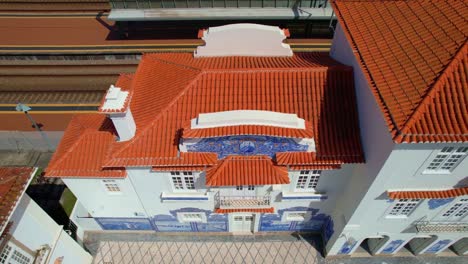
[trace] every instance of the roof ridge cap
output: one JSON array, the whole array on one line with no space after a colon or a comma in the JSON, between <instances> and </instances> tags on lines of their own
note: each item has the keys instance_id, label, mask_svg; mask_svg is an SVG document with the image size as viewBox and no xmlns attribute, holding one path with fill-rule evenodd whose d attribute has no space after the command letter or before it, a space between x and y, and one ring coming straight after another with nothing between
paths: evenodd
<instances>
[{"instance_id":1,"label":"roof ridge cap","mask_svg":"<svg viewBox=\"0 0 468 264\"><path fill-rule=\"evenodd\" d=\"M404 134L406 134L411 127L419 118L425 110L424 107L433 99L435 94L441 89L443 82L447 79L447 75L453 71L455 67L461 60L463 56L467 53L468 49L468 42L465 38L465 42L461 45L459 49L451 59L431 86L431 87L424 97L420 102L409 118L407 120L401 129L398 130L398 134L395 135L394 140L400 144Z\"/></svg>"},{"instance_id":2,"label":"roof ridge cap","mask_svg":"<svg viewBox=\"0 0 468 264\"><path fill-rule=\"evenodd\" d=\"M142 128L142 133L141 131L139 135L141 135L146 132L152 127L154 123L160 119L166 114L167 114L167 110L171 107L178 101L181 96L185 94L188 90L192 88L195 82L203 76L205 72L201 69L200 71L186 86L169 104L156 115L152 121ZM107 158L102 167L106 167L105 164L106 164L112 159L134 144L139 137L139 136L135 135L126 145L121 148L115 153L112 154Z\"/></svg>"}]
</instances>

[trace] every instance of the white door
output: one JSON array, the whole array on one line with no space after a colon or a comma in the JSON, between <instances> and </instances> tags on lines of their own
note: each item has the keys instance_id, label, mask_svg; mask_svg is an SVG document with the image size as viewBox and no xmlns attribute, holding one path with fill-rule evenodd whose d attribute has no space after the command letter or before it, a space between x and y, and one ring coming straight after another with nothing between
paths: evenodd
<instances>
[{"instance_id":1,"label":"white door","mask_svg":"<svg viewBox=\"0 0 468 264\"><path fill-rule=\"evenodd\" d=\"M236 214L231 216L231 232L253 232L254 230L254 226L255 218L253 214Z\"/></svg>"},{"instance_id":2,"label":"white door","mask_svg":"<svg viewBox=\"0 0 468 264\"><path fill-rule=\"evenodd\" d=\"M255 187L256 186L251 185L247 185L245 186L235 186L233 190L232 195L237 197L256 196Z\"/></svg>"}]
</instances>

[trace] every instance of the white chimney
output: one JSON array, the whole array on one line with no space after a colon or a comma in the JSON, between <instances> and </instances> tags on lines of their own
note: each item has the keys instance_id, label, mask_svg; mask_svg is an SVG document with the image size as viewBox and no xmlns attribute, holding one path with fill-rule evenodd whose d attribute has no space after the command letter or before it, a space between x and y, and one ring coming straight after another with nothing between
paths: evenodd
<instances>
[{"instance_id":1,"label":"white chimney","mask_svg":"<svg viewBox=\"0 0 468 264\"><path fill-rule=\"evenodd\" d=\"M130 105L130 95L128 91L122 91L121 88L111 85L103 100L99 109L101 113L107 114L112 121L117 132L119 137L119 141L126 141L130 139L135 135L136 127L129 105Z\"/></svg>"}]
</instances>

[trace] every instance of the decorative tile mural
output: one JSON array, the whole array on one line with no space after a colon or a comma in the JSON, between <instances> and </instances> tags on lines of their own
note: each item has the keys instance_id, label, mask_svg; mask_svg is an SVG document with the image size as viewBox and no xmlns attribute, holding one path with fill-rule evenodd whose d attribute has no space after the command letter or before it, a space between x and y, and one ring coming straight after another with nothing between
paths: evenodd
<instances>
[{"instance_id":1,"label":"decorative tile mural","mask_svg":"<svg viewBox=\"0 0 468 264\"><path fill-rule=\"evenodd\" d=\"M345 254L347 255L351 253L352 249L356 246L357 242L357 241L353 240L355 241L345 241L345 242L339 251L338 254Z\"/></svg>"},{"instance_id":2,"label":"decorative tile mural","mask_svg":"<svg viewBox=\"0 0 468 264\"><path fill-rule=\"evenodd\" d=\"M440 240L436 243L434 244L428 249L423 253L425 253L432 254L430 253L434 254L438 252L442 249L446 247L452 240L448 239L444 239L446 240Z\"/></svg>"},{"instance_id":3,"label":"decorative tile mural","mask_svg":"<svg viewBox=\"0 0 468 264\"><path fill-rule=\"evenodd\" d=\"M319 210L317 209L306 207L293 207L285 209L279 210L277 214L262 214L260 220L259 231L301 231L318 232L322 232L323 228L327 227L328 231L325 232L329 238L333 233L333 223L330 224L331 219L328 215L322 214L317 214ZM310 211L312 216L309 220L305 221L298 221L282 222L283 214L289 211ZM328 220L328 224L326 227L325 225Z\"/></svg>"},{"instance_id":4,"label":"decorative tile mural","mask_svg":"<svg viewBox=\"0 0 468 264\"><path fill-rule=\"evenodd\" d=\"M231 136L201 139L200 141L192 145L187 145L187 152L213 152L218 154L218 159L222 159L229 155L267 155L273 158L276 153L279 152L308 151L308 145L298 144L294 139L288 138L283 138L267 136L260 136L247 135L243 136Z\"/></svg>"},{"instance_id":5,"label":"decorative tile mural","mask_svg":"<svg viewBox=\"0 0 468 264\"><path fill-rule=\"evenodd\" d=\"M325 243L327 243L333 234L334 232L334 223L331 217L332 216L327 216L325 220L325 222L322 229L322 234L324 242Z\"/></svg>"},{"instance_id":6,"label":"decorative tile mural","mask_svg":"<svg viewBox=\"0 0 468 264\"><path fill-rule=\"evenodd\" d=\"M430 210L432 210L442 206L451 202L455 199L453 198L449 198L445 199L432 199L428 200L428 205Z\"/></svg>"},{"instance_id":7,"label":"decorative tile mural","mask_svg":"<svg viewBox=\"0 0 468 264\"><path fill-rule=\"evenodd\" d=\"M154 229L150 222L147 218L95 218L95 219L102 229L107 230L152 230Z\"/></svg>"},{"instance_id":8,"label":"decorative tile mural","mask_svg":"<svg viewBox=\"0 0 468 264\"><path fill-rule=\"evenodd\" d=\"M383 254L390 254L394 253L394 251L398 249L404 242L404 240L394 240L387 244L387 246L380 252Z\"/></svg>"},{"instance_id":9,"label":"decorative tile mural","mask_svg":"<svg viewBox=\"0 0 468 264\"><path fill-rule=\"evenodd\" d=\"M153 217L152 222L155 227L156 231L167 232L228 232L228 222L227 215L223 214L214 214L209 210L204 210L196 208L181 208L176 210L171 210L169 215L160 214ZM206 214L207 218L207 223L198 223L194 222L190 223L180 223L177 218L177 212L193 212L202 213Z\"/></svg>"}]
</instances>

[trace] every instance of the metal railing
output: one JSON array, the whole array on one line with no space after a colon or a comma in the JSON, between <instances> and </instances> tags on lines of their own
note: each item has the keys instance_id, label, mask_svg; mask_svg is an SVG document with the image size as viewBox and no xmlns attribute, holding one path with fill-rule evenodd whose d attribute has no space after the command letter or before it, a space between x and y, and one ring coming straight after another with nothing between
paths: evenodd
<instances>
[{"instance_id":1,"label":"metal railing","mask_svg":"<svg viewBox=\"0 0 468 264\"><path fill-rule=\"evenodd\" d=\"M327 0L110 0L111 8L114 9L145 9L168 8L324 8L331 7Z\"/></svg>"},{"instance_id":2,"label":"metal railing","mask_svg":"<svg viewBox=\"0 0 468 264\"><path fill-rule=\"evenodd\" d=\"M218 204L220 208L258 208L263 207L270 206L271 201L271 197L268 195L264 195L266 196L218 196L219 202Z\"/></svg>"},{"instance_id":3,"label":"metal railing","mask_svg":"<svg viewBox=\"0 0 468 264\"><path fill-rule=\"evenodd\" d=\"M446 222L437 222L421 221L415 223L416 228L419 232L428 233L435 232L433 233L444 232L468 232L468 223Z\"/></svg>"}]
</instances>

